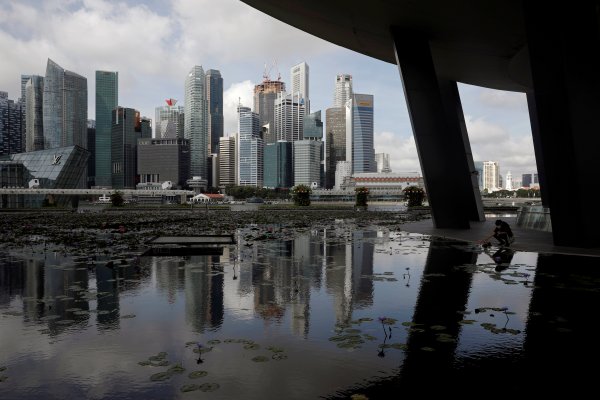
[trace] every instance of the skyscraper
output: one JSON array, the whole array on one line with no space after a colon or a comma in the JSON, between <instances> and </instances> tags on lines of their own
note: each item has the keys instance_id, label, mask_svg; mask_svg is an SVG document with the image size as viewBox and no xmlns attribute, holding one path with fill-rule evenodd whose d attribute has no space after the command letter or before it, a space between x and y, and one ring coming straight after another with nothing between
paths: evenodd
<instances>
[{"instance_id":1,"label":"skyscraper","mask_svg":"<svg viewBox=\"0 0 600 400\"><path fill-rule=\"evenodd\" d=\"M220 138L219 148L220 146L219 159L219 185L223 187L236 184L236 136L229 136Z\"/></svg>"},{"instance_id":2,"label":"skyscraper","mask_svg":"<svg viewBox=\"0 0 600 400\"><path fill-rule=\"evenodd\" d=\"M345 107L346 102L351 99L353 93L352 84L352 76L347 74L340 74L336 76L333 107Z\"/></svg>"},{"instance_id":3,"label":"skyscraper","mask_svg":"<svg viewBox=\"0 0 600 400\"><path fill-rule=\"evenodd\" d=\"M329 189L335 185L336 168L338 162L346 160L346 109L344 105L341 107L335 107L326 109L326 156L325 156L327 165L326 182L325 187Z\"/></svg>"},{"instance_id":4,"label":"skyscraper","mask_svg":"<svg viewBox=\"0 0 600 400\"><path fill-rule=\"evenodd\" d=\"M210 69L206 71L206 90L208 106L208 134L210 147L209 150L209 154L219 154L219 139L223 136L224 128L223 105L223 79L219 70Z\"/></svg>"},{"instance_id":5,"label":"skyscraper","mask_svg":"<svg viewBox=\"0 0 600 400\"><path fill-rule=\"evenodd\" d=\"M293 142L294 160L294 185L296 186L302 184L311 187L315 184L317 188L321 186L320 179L321 178L320 169L321 140L316 140L306 139Z\"/></svg>"},{"instance_id":6,"label":"skyscraper","mask_svg":"<svg viewBox=\"0 0 600 400\"><path fill-rule=\"evenodd\" d=\"M289 188L293 186L293 176L292 161L293 157L292 142L280 141L276 141L278 142L265 144L264 157L264 187L275 189L276 188Z\"/></svg>"},{"instance_id":7,"label":"skyscraper","mask_svg":"<svg viewBox=\"0 0 600 400\"><path fill-rule=\"evenodd\" d=\"M258 114L252 112L249 107L244 107L240 105L238 108L238 130L239 138L237 172L238 185L245 186L252 186L263 187L263 167L264 143L260 135Z\"/></svg>"},{"instance_id":8,"label":"skyscraper","mask_svg":"<svg viewBox=\"0 0 600 400\"><path fill-rule=\"evenodd\" d=\"M118 106L118 72L102 71L96 71L96 137L95 166L96 172L95 185L99 186L110 187L112 184L111 169L111 156L112 116L113 112Z\"/></svg>"},{"instance_id":9,"label":"skyscraper","mask_svg":"<svg viewBox=\"0 0 600 400\"><path fill-rule=\"evenodd\" d=\"M296 65L291 68L291 88L290 93L293 95L298 97L303 100L307 114L310 112L309 82L309 67L305 62Z\"/></svg>"},{"instance_id":10,"label":"skyscraper","mask_svg":"<svg viewBox=\"0 0 600 400\"><path fill-rule=\"evenodd\" d=\"M483 190L487 190L489 192L496 191L500 187L499 164L495 161L483 161Z\"/></svg>"},{"instance_id":11,"label":"skyscraper","mask_svg":"<svg viewBox=\"0 0 600 400\"><path fill-rule=\"evenodd\" d=\"M390 159L389 154L385 153L376 153L375 156L377 167L377 172L380 173L389 173L391 172L390 163Z\"/></svg>"},{"instance_id":12,"label":"skyscraper","mask_svg":"<svg viewBox=\"0 0 600 400\"><path fill-rule=\"evenodd\" d=\"M505 184L505 189L511 191L514 189L513 184L513 180L512 175L510 171L508 171L506 175Z\"/></svg>"},{"instance_id":13,"label":"skyscraper","mask_svg":"<svg viewBox=\"0 0 600 400\"><path fill-rule=\"evenodd\" d=\"M87 79L73 72L65 70L49 58L44 81L43 106L44 149L76 145L87 148Z\"/></svg>"},{"instance_id":14,"label":"skyscraper","mask_svg":"<svg viewBox=\"0 0 600 400\"><path fill-rule=\"evenodd\" d=\"M143 138L149 138L151 134L149 131L149 120L141 117L139 111L130 108L118 107L112 113L111 136L111 159L112 187L116 189L134 189L136 185L137 167L137 147L138 139Z\"/></svg>"},{"instance_id":15,"label":"skyscraper","mask_svg":"<svg viewBox=\"0 0 600 400\"><path fill-rule=\"evenodd\" d=\"M42 150L44 149L43 117L43 102L44 78L40 76L32 75L26 83L25 89L26 127L26 152Z\"/></svg>"},{"instance_id":16,"label":"skyscraper","mask_svg":"<svg viewBox=\"0 0 600 400\"><path fill-rule=\"evenodd\" d=\"M17 101L9 100L7 92L0 92L0 156L22 153L24 144L22 134L23 129L22 125L23 121L23 108L21 103Z\"/></svg>"},{"instance_id":17,"label":"skyscraper","mask_svg":"<svg viewBox=\"0 0 600 400\"><path fill-rule=\"evenodd\" d=\"M281 81L272 81L265 77L262 83L255 86L254 91L254 110L259 116L259 126L262 127L268 124L269 128L268 134L263 138L266 143L273 143L277 141L277 137L275 131L275 102L279 93L285 92L285 84Z\"/></svg>"},{"instance_id":18,"label":"skyscraper","mask_svg":"<svg viewBox=\"0 0 600 400\"><path fill-rule=\"evenodd\" d=\"M184 106L176 106L177 100L173 99L169 99L165 100L167 106L155 107L155 138L159 139L162 138L184 138L184 125L185 121L184 114Z\"/></svg>"},{"instance_id":19,"label":"skyscraper","mask_svg":"<svg viewBox=\"0 0 600 400\"><path fill-rule=\"evenodd\" d=\"M373 95L363 94L353 94L352 98L346 103L346 161L351 161L352 173L372 172L376 172L376 165L374 155L374 104Z\"/></svg>"},{"instance_id":20,"label":"skyscraper","mask_svg":"<svg viewBox=\"0 0 600 400\"><path fill-rule=\"evenodd\" d=\"M277 140L292 141L301 140L303 132L303 121L305 113L304 99L296 95L279 92L275 101L275 118L274 129Z\"/></svg>"},{"instance_id":21,"label":"skyscraper","mask_svg":"<svg viewBox=\"0 0 600 400\"><path fill-rule=\"evenodd\" d=\"M202 66L194 66L188 74L185 81L185 105L184 128L184 137L190 140L191 172L191 177L199 176L207 180L207 164L209 144L208 143L208 107L206 97L206 78Z\"/></svg>"}]
</instances>

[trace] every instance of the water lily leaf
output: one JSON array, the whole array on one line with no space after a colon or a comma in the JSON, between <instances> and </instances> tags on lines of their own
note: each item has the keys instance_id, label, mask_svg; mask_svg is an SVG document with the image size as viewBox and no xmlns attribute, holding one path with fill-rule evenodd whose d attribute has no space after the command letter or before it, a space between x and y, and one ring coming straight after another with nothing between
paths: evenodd
<instances>
[{"instance_id":1,"label":"water lily leaf","mask_svg":"<svg viewBox=\"0 0 600 400\"><path fill-rule=\"evenodd\" d=\"M426 347L422 347L421 350L429 352L432 352L436 350L435 348L424 346Z\"/></svg>"},{"instance_id":2,"label":"water lily leaf","mask_svg":"<svg viewBox=\"0 0 600 400\"><path fill-rule=\"evenodd\" d=\"M272 359L275 360L280 361L278 360L283 360L288 358L288 356L282 353L278 352L272 355Z\"/></svg>"},{"instance_id":3,"label":"water lily leaf","mask_svg":"<svg viewBox=\"0 0 600 400\"><path fill-rule=\"evenodd\" d=\"M199 370L200 371L195 371L191 372L188 376L189 378L194 379L200 378L205 376L209 374L208 373L207 371Z\"/></svg>"},{"instance_id":4,"label":"water lily leaf","mask_svg":"<svg viewBox=\"0 0 600 400\"><path fill-rule=\"evenodd\" d=\"M151 365L151 362L147 360L142 361L138 362L138 365L144 366L148 366Z\"/></svg>"},{"instance_id":5,"label":"water lily leaf","mask_svg":"<svg viewBox=\"0 0 600 400\"><path fill-rule=\"evenodd\" d=\"M187 385L183 385L180 389L181 392L189 392L199 390L200 386L195 384L185 384Z\"/></svg>"},{"instance_id":6,"label":"water lily leaf","mask_svg":"<svg viewBox=\"0 0 600 400\"><path fill-rule=\"evenodd\" d=\"M442 330L446 330L446 327L441 325L434 325L430 327L432 330L436 330L440 331Z\"/></svg>"},{"instance_id":7,"label":"water lily leaf","mask_svg":"<svg viewBox=\"0 0 600 400\"><path fill-rule=\"evenodd\" d=\"M179 364L176 364L167 370L167 372L174 373L181 373L185 372L186 369Z\"/></svg>"},{"instance_id":8,"label":"water lily leaf","mask_svg":"<svg viewBox=\"0 0 600 400\"><path fill-rule=\"evenodd\" d=\"M160 373L156 373L150 376L150 380L153 381L163 381L168 379L171 377L171 373L167 372L158 372Z\"/></svg>"},{"instance_id":9,"label":"water lily leaf","mask_svg":"<svg viewBox=\"0 0 600 400\"><path fill-rule=\"evenodd\" d=\"M212 345L220 344L221 342L221 341L217 339L212 339L214 340L209 340L207 343L207 344Z\"/></svg>"},{"instance_id":10,"label":"water lily leaf","mask_svg":"<svg viewBox=\"0 0 600 400\"><path fill-rule=\"evenodd\" d=\"M205 383L199 386L199 390L203 392L211 392L216 390L220 388L220 385L216 383Z\"/></svg>"},{"instance_id":11,"label":"water lily leaf","mask_svg":"<svg viewBox=\"0 0 600 400\"><path fill-rule=\"evenodd\" d=\"M252 357L252 361L257 362L264 362L269 361L269 358L265 356L259 355L261 356L257 356L253 358Z\"/></svg>"},{"instance_id":12,"label":"water lily leaf","mask_svg":"<svg viewBox=\"0 0 600 400\"><path fill-rule=\"evenodd\" d=\"M459 321L460 324L473 324L473 323L478 321L475 320L466 319L464 320Z\"/></svg>"},{"instance_id":13,"label":"water lily leaf","mask_svg":"<svg viewBox=\"0 0 600 400\"><path fill-rule=\"evenodd\" d=\"M252 344L247 344L243 346L244 349L249 350L256 350L260 349L260 345L255 343L250 343Z\"/></svg>"},{"instance_id":14,"label":"water lily leaf","mask_svg":"<svg viewBox=\"0 0 600 400\"><path fill-rule=\"evenodd\" d=\"M363 337L367 340L373 341L377 339L378 338L369 334L363 334Z\"/></svg>"},{"instance_id":15,"label":"water lily leaf","mask_svg":"<svg viewBox=\"0 0 600 400\"><path fill-rule=\"evenodd\" d=\"M284 350L283 348L274 346L270 346L266 347L266 350L273 351L271 352L278 353L283 352Z\"/></svg>"},{"instance_id":16,"label":"water lily leaf","mask_svg":"<svg viewBox=\"0 0 600 400\"><path fill-rule=\"evenodd\" d=\"M346 329L345 332L350 334L359 333L362 331L358 329Z\"/></svg>"},{"instance_id":17,"label":"water lily leaf","mask_svg":"<svg viewBox=\"0 0 600 400\"><path fill-rule=\"evenodd\" d=\"M401 343L394 343L392 344L388 347L400 350L407 350L408 348L409 347L405 344Z\"/></svg>"},{"instance_id":18,"label":"water lily leaf","mask_svg":"<svg viewBox=\"0 0 600 400\"><path fill-rule=\"evenodd\" d=\"M195 348L194 347L193 352L197 354L203 354L212 351L213 348L211 347L203 347L201 348Z\"/></svg>"},{"instance_id":19,"label":"water lily leaf","mask_svg":"<svg viewBox=\"0 0 600 400\"><path fill-rule=\"evenodd\" d=\"M161 367L170 365L170 362L167 360L163 360L159 361L156 361L149 363L153 366Z\"/></svg>"}]
</instances>

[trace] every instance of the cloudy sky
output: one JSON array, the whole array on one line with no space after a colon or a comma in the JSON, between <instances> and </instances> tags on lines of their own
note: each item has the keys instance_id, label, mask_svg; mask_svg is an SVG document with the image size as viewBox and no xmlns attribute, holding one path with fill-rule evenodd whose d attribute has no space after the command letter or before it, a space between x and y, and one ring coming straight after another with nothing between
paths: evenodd
<instances>
[{"instance_id":1,"label":"cloudy sky","mask_svg":"<svg viewBox=\"0 0 600 400\"><path fill-rule=\"evenodd\" d=\"M9 91L9 98L16 99L20 96L20 74L45 75L47 59L51 58L64 68L88 77L89 118L93 120L95 112L95 70L119 71L119 105L137 109L154 120L154 109L168 98L175 98L183 105L183 86L186 74L196 64L206 69L219 69L224 79L225 135L236 130L235 107L238 102L252 107L252 87L261 81L266 68L272 80L279 75L289 86L291 66L306 61L310 68L311 111L324 110L332 105L335 74L346 73L353 75L354 92L375 95L375 151L390 153L393 172L420 171L419 164L398 70L396 66L345 49L310 35L276 20L237 0L19 0L0 0L0 91ZM510 171L516 177L536 170L525 95L464 85L459 85L467 127L475 160L498 160L503 175Z\"/></svg>"}]
</instances>

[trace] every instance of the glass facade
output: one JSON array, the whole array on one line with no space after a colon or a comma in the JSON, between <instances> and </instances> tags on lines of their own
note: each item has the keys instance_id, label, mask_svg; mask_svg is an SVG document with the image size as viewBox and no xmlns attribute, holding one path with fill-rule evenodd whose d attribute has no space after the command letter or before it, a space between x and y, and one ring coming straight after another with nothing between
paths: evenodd
<instances>
[{"instance_id":1,"label":"glass facade","mask_svg":"<svg viewBox=\"0 0 600 400\"><path fill-rule=\"evenodd\" d=\"M346 127L347 133L346 156L346 160L351 162L353 173L372 172L376 172L376 165L374 153L374 104L373 95L361 94L354 94L351 101L348 102L346 108Z\"/></svg>"},{"instance_id":2,"label":"glass facade","mask_svg":"<svg viewBox=\"0 0 600 400\"><path fill-rule=\"evenodd\" d=\"M327 165L326 182L325 187L329 189L335 185L335 181L337 162L346 160L346 107L334 107L326 110L326 161Z\"/></svg>"},{"instance_id":3,"label":"glass facade","mask_svg":"<svg viewBox=\"0 0 600 400\"><path fill-rule=\"evenodd\" d=\"M166 105L168 106L155 107L155 123L156 139L165 138L184 138L184 106Z\"/></svg>"},{"instance_id":4,"label":"glass facade","mask_svg":"<svg viewBox=\"0 0 600 400\"><path fill-rule=\"evenodd\" d=\"M223 137L224 129L223 102L223 80L219 70L210 69L206 71L206 88L208 107L208 134L210 147L209 152L210 154L219 153L219 139Z\"/></svg>"},{"instance_id":5,"label":"glass facade","mask_svg":"<svg viewBox=\"0 0 600 400\"><path fill-rule=\"evenodd\" d=\"M65 147L22 153L12 155L9 161L0 161L0 187L4 188L19 187L27 187L32 179L39 179L39 188L50 189L74 189L78 187L78 183L84 178L89 152L80 146ZM40 207L45 199L50 195L8 195L2 194L2 207ZM57 195L51 195L51 200L57 205L62 206L70 204L71 197Z\"/></svg>"},{"instance_id":6,"label":"glass facade","mask_svg":"<svg viewBox=\"0 0 600 400\"><path fill-rule=\"evenodd\" d=\"M269 143L265 145L264 156L264 187L271 188L290 188L293 184L292 157L292 142L279 141L274 143Z\"/></svg>"},{"instance_id":7,"label":"glass facade","mask_svg":"<svg viewBox=\"0 0 600 400\"><path fill-rule=\"evenodd\" d=\"M111 165L112 187L116 189L135 189L138 182L137 175L137 147L138 139L143 138L142 134L144 125L139 112L130 108L119 107L113 111L111 131L112 132L111 145Z\"/></svg>"},{"instance_id":8,"label":"glass facade","mask_svg":"<svg viewBox=\"0 0 600 400\"><path fill-rule=\"evenodd\" d=\"M32 75L26 83L25 88L26 122L26 146L25 151L36 151L44 149L43 116L43 103L44 81L44 77Z\"/></svg>"},{"instance_id":9,"label":"glass facade","mask_svg":"<svg viewBox=\"0 0 600 400\"><path fill-rule=\"evenodd\" d=\"M102 71L96 71L96 129L95 152L95 168L96 172L95 185L98 186L110 187L112 185L111 170L111 141L112 111L118 107L118 72Z\"/></svg>"},{"instance_id":10,"label":"glass facade","mask_svg":"<svg viewBox=\"0 0 600 400\"><path fill-rule=\"evenodd\" d=\"M87 148L87 79L75 73L65 70L53 61L48 59L46 74L44 81L43 106L43 116L44 148L47 149L75 145Z\"/></svg>"},{"instance_id":11,"label":"glass facade","mask_svg":"<svg viewBox=\"0 0 600 400\"><path fill-rule=\"evenodd\" d=\"M277 140L291 141L302 140L303 128L303 124L305 112L304 99L296 95L282 93L278 93L278 96L275 102L275 116L274 129Z\"/></svg>"},{"instance_id":12,"label":"glass facade","mask_svg":"<svg viewBox=\"0 0 600 400\"><path fill-rule=\"evenodd\" d=\"M24 108L22 103L9 100L7 92L0 92L0 156L13 154L22 152L25 144L23 140L24 126Z\"/></svg>"},{"instance_id":13,"label":"glass facade","mask_svg":"<svg viewBox=\"0 0 600 400\"><path fill-rule=\"evenodd\" d=\"M238 168L238 184L241 185L263 187L263 161L264 143L260 135L258 114L251 111L249 107L238 106L238 129L239 135Z\"/></svg>"},{"instance_id":14,"label":"glass facade","mask_svg":"<svg viewBox=\"0 0 600 400\"><path fill-rule=\"evenodd\" d=\"M320 169L321 161L320 155L322 142L318 140L301 140L293 143L294 155L294 186L302 184L310 187L312 186L321 187L321 173Z\"/></svg>"},{"instance_id":15,"label":"glass facade","mask_svg":"<svg viewBox=\"0 0 600 400\"><path fill-rule=\"evenodd\" d=\"M208 107L206 98L205 81L205 75L202 66L194 66L186 78L185 83L185 105L184 128L184 137L190 140L191 170L190 176L199 176L206 179L207 175L208 141Z\"/></svg>"},{"instance_id":16,"label":"glass facade","mask_svg":"<svg viewBox=\"0 0 600 400\"><path fill-rule=\"evenodd\" d=\"M236 136L229 136L227 137L220 138L219 169L219 182L220 186L235 185L237 181L236 178Z\"/></svg>"}]
</instances>

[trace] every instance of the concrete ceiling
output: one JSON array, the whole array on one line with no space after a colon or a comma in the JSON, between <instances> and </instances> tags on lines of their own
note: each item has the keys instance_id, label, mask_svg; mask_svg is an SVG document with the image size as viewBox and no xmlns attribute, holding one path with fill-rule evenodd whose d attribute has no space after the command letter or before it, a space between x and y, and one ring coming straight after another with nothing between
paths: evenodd
<instances>
[{"instance_id":1,"label":"concrete ceiling","mask_svg":"<svg viewBox=\"0 0 600 400\"><path fill-rule=\"evenodd\" d=\"M529 62L520 0L371 0L365 1L343 0L241 0L249 5L277 19L330 42L389 63L396 63L390 27L398 27L410 34L425 35L430 39L432 53L438 74L442 77L464 83L503 90L524 91L531 87L531 78L528 66Z\"/></svg>"}]
</instances>

